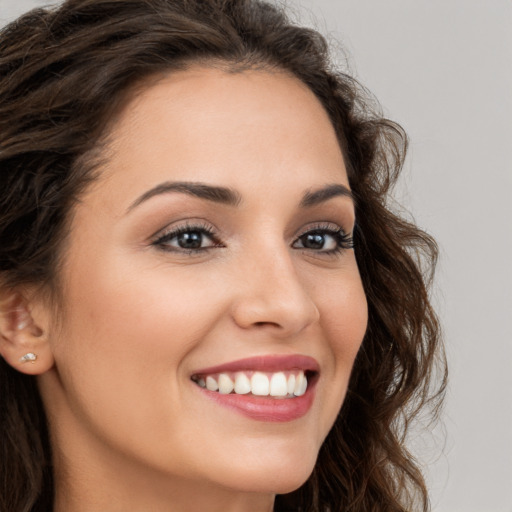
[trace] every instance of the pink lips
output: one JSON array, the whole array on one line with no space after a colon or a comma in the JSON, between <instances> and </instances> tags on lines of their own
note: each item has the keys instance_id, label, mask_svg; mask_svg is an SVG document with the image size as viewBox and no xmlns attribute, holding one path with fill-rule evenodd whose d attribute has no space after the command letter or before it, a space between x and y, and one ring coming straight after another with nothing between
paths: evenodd
<instances>
[{"instance_id":1,"label":"pink lips","mask_svg":"<svg viewBox=\"0 0 512 512\"><path fill-rule=\"evenodd\" d=\"M270 422L288 422L304 416L310 409L314 400L316 383L320 368L318 362L309 356L298 355L259 356L243 359L211 367L200 369L194 372L192 376L199 376L226 372L249 371L271 372L291 370L302 370L308 373L308 387L304 395L292 398L257 397L252 395L224 394L198 387L198 391L202 392L206 397L220 405L231 409L254 420Z\"/></svg>"},{"instance_id":2,"label":"pink lips","mask_svg":"<svg viewBox=\"0 0 512 512\"><path fill-rule=\"evenodd\" d=\"M215 373L241 371L257 371L270 372L282 370L287 370L300 369L313 372L319 372L320 368L316 360L309 356L297 355L276 355L274 356L258 356L239 360L219 365L198 370L194 372L194 375L211 374Z\"/></svg>"}]
</instances>

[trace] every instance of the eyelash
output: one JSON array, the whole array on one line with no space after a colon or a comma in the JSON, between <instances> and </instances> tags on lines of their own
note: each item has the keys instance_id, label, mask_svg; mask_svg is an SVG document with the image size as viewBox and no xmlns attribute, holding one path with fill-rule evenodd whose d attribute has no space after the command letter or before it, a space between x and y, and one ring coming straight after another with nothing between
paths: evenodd
<instances>
[{"instance_id":1,"label":"eyelash","mask_svg":"<svg viewBox=\"0 0 512 512\"><path fill-rule=\"evenodd\" d=\"M187 224L164 233L153 241L152 245L164 251L171 252L180 252L191 255L200 253L214 248L225 247L220 241L215 231L210 225L204 224ZM296 238L292 245L295 248L319 253L323 255L335 255L345 250L354 249L354 241L353 236L347 233L340 227L333 228L333 224L318 224L320 225L311 226ZM169 242L186 233L197 233L201 235L201 243L204 236L212 242L212 246L193 248L173 247L169 245ZM337 244L335 248L327 250L318 250L306 247L296 247L296 244L307 235L331 236Z\"/></svg>"}]
</instances>

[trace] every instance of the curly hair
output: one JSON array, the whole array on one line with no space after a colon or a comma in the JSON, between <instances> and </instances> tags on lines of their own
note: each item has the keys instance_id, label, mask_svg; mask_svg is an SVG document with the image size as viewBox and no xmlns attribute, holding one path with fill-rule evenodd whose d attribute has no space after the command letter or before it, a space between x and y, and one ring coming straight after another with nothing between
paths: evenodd
<instances>
[{"instance_id":1,"label":"curly hair","mask_svg":"<svg viewBox=\"0 0 512 512\"><path fill-rule=\"evenodd\" d=\"M316 31L295 25L279 7L258 0L68 0L55 9L35 9L0 31L0 286L5 290L32 283L54 292L57 288L59 265L74 203L93 179L102 140L114 118L136 87L152 76L183 69L194 62L220 62L234 70L258 67L283 70L295 76L311 89L330 116L344 154L350 185L356 200L355 252L369 308L369 325L354 366L345 402L321 449L312 475L297 491L276 498L275 511L330 512L393 512L429 509L428 493L420 468L403 443L410 423L426 405L435 418L445 390L446 368L438 321L430 303L429 289L437 256L436 244L431 237L393 211L388 197L404 162L407 138L400 126L384 118L372 96L351 77L333 67L325 39ZM17 372L0 359L0 510L33 512L53 509L52 457L46 417L34 378Z\"/></svg>"}]
</instances>

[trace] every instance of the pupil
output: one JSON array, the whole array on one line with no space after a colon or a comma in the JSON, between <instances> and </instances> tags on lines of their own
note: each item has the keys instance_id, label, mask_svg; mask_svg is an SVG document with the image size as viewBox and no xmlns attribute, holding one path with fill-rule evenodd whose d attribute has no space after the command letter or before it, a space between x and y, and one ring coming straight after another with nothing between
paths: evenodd
<instances>
[{"instance_id":1,"label":"pupil","mask_svg":"<svg viewBox=\"0 0 512 512\"><path fill-rule=\"evenodd\" d=\"M193 249L200 248L202 243L202 234L197 231L189 231L191 232L181 233L178 237L178 243L181 248L188 249Z\"/></svg>"},{"instance_id":2,"label":"pupil","mask_svg":"<svg viewBox=\"0 0 512 512\"><path fill-rule=\"evenodd\" d=\"M305 240L303 240L303 243L304 247L311 249L319 249L323 248L325 241L324 235L322 234L317 233L315 234L314 233L306 235Z\"/></svg>"}]
</instances>

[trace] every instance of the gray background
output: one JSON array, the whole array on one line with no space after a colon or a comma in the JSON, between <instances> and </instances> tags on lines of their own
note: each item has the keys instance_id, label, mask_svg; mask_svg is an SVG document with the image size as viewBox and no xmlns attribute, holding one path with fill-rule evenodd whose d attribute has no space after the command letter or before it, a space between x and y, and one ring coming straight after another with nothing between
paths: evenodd
<instances>
[{"instance_id":1,"label":"gray background","mask_svg":"<svg viewBox=\"0 0 512 512\"><path fill-rule=\"evenodd\" d=\"M429 435L420 431L410 443L427 464L435 512L512 512L512 211L510 195L512 188L512 166L510 159L512 132L512 0L288 0L287 4L295 10L302 20L341 42L348 54L352 72L380 99L386 115L402 124L411 137L411 147L402 183L396 196L413 214L418 224L436 237L442 247L435 298L443 322L451 372L450 385L444 415L444 429L438 429ZM43 2L36 0L0 0L0 24Z\"/></svg>"}]
</instances>

